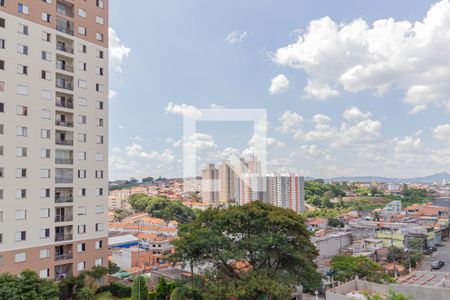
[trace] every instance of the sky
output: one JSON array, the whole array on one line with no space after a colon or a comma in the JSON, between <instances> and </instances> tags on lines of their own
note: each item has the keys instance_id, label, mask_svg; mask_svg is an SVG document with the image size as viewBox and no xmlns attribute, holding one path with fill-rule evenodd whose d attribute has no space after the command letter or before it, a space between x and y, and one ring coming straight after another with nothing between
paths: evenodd
<instances>
[{"instance_id":1,"label":"sky","mask_svg":"<svg viewBox=\"0 0 450 300\"><path fill-rule=\"evenodd\" d=\"M183 137L183 118L198 117L201 109L265 109L267 117L267 167L270 172L290 172L317 178L361 175L399 177L422 176L450 170L450 1L370 0L248 0L132 0L110 0L110 156L110 180L148 177L181 177L183 173L183 143L197 149L197 171L206 163L251 153L258 138L251 122L214 121L200 122L194 135Z\"/></svg>"}]
</instances>

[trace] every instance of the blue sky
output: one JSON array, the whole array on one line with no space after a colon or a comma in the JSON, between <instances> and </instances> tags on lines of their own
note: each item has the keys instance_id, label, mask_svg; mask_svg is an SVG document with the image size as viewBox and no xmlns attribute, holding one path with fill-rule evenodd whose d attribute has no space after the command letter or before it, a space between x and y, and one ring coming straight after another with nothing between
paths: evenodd
<instances>
[{"instance_id":1,"label":"blue sky","mask_svg":"<svg viewBox=\"0 0 450 300\"><path fill-rule=\"evenodd\" d=\"M332 1L268 1L192 1L132 0L132 7L129 1L110 0L111 65L110 98L110 179L151 176L182 176L182 119L202 108L265 108L268 116L268 166L270 171L299 173L306 176L327 177L346 175L414 176L450 170L450 99L450 22L450 1ZM221 160L231 154L248 153L252 145L252 128L250 123L215 122L200 125L196 136L189 141L200 150L200 166L207 161Z\"/></svg>"}]
</instances>

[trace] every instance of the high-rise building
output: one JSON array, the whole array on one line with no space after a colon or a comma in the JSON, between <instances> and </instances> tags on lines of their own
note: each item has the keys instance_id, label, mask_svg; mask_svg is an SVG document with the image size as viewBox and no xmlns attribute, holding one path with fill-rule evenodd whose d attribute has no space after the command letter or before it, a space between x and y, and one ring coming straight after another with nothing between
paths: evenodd
<instances>
[{"instance_id":1,"label":"high-rise building","mask_svg":"<svg viewBox=\"0 0 450 300\"><path fill-rule=\"evenodd\" d=\"M60 279L70 274L77 274L98 265L107 266L108 116L108 0L0 0L0 272L18 273L27 268L35 271L43 278Z\"/></svg>"},{"instance_id":2,"label":"high-rise building","mask_svg":"<svg viewBox=\"0 0 450 300\"><path fill-rule=\"evenodd\" d=\"M235 184L236 174L234 169L230 162L231 161L223 161L219 168L219 203L227 203L234 202L235 196Z\"/></svg>"},{"instance_id":3,"label":"high-rise building","mask_svg":"<svg viewBox=\"0 0 450 300\"><path fill-rule=\"evenodd\" d=\"M210 204L219 204L219 171L214 164L209 164L206 168L202 170L202 202Z\"/></svg>"}]
</instances>

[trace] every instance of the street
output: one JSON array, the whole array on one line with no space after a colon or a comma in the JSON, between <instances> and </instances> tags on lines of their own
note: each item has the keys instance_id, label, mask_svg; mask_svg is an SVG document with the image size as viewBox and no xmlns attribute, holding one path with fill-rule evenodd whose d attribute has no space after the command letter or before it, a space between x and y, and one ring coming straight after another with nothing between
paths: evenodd
<instances>
[{"instance_id":1,"label":"street","mask_svg":"<svg viewBox=\"0 0 450 300\"><path fill-rule=\"evenodd\" d=\"M440 269L434 271L443 272L449 272L450 274L450 241L441 242L441 246L437 246L437 251L435 252L431 255L424 255L424 260L422 266L417 270L422 271L430 271L431 269L431 263L434 261L441 260L445 262L445 265Z\"/></svg>"}]
</instances>

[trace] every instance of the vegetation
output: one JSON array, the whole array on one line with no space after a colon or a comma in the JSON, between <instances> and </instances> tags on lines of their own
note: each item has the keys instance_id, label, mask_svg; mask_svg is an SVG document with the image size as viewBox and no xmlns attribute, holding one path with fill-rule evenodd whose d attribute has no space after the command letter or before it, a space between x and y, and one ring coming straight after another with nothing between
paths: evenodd
<instances>
[{"instance_id":1,"label":"vegetation","mask_svg":"<svg viewBox=\"0 0 450 300\"><path fill-rule=\"evenodd\" d=\"M131 296L132 300L146 300L148 297L148 289L145 278L142 276L138 276L134 278L133 283Z\"/></svg>"},{"instance_id":2,"label":"vegetation","mask_svg":"<svg viewBox=\"0 0 450 300\"><path fill-rule=\"evenodd\" d=\"M339 228L343 228L345 225L346 224L342 221L333 217L328 219L328 225L331 227Z\"/></svg>"},{"instance_id":3,"label":"vegetation","mask_svg":"<svg viewBox=\"0 0 450 300\"><path fill-rule=\"evenodd\" d=\"M321 282L321 275L316 272L316 266L313 260L318 254L317 249L310 241L308 232L303 217L290 210L272 206L268 204L257 201L241 207L234 206L226 209L209 209L200 214L194 222L179 226L179 238L173 242L177 252L168 256L174 262L180 261L191 267L191 272L195 265L206 263L212 265L211 272L206 273L200 288L206 299L226 299L230 297L237 297L241 299L256 299L269 296L273 299L288 299L294 286L300 284L307 290L313 290L319 287Z\"/></svg>"},{"instance_id":4,"label":"vegetation","mask_svg":"<svg viewBox=\"0 0 450 300\"><path fill-rule=\"evenodd\" d=\"M120 267L115 263L111 261L108 261L108 274L114 274L120 271Z\"/></svg>"},{"instance_id":5,"label":"vegetation","mask_svg":"<svg viewBox=\"0 0 450 300\"><path fill-rule=\"evenodd\" d=\"M368 258L363 256L354 256L338 255L333 257L331 261L331 269L333 274L334 280L345 282L354 279L356 275L361 279L377 283L393 282L394 280L387 274L382 266L374 262Z\"/></svg>"},{"instance_id":6,"label":"vegetation","mask_svg":"<svg viewBox=\"0 0 450 300\"><path fill-rule=\"evenodd\" d=\"M34 272L30 270L24 270L18 276L5 273L6 274L0 274L0 299L22 300L23 299L48 300L55 300L59 299L59 289L55 282L46 279L42 279Z\"/></svg>"},{"instance_id":7,"label":"vegetation","mask_svg":"<svg viewBox=\"0 0 450 300\"><path fill-rule=\"evenodd\" d=\"M165 219L166 221L175 220L180 223L186 223L190 222L195 219L195 214L193 210L179 201L171 200L164 196L149 196L145 194L134 194L129 197L128 201L134 210L138 212L146 212L153 217Z\"/></svg>"},{"instance_id":8,"label":"vegetation","mask_svg":"<svg viewBox=\"0 0 450 300\"><path fill-rule=\"evenodd\" d=\"M132 288L127 285L120 282L111 282L110 285L110 291L113 296L120 298L130 297L131 296Z\"/></svg>"}]
</instances>

